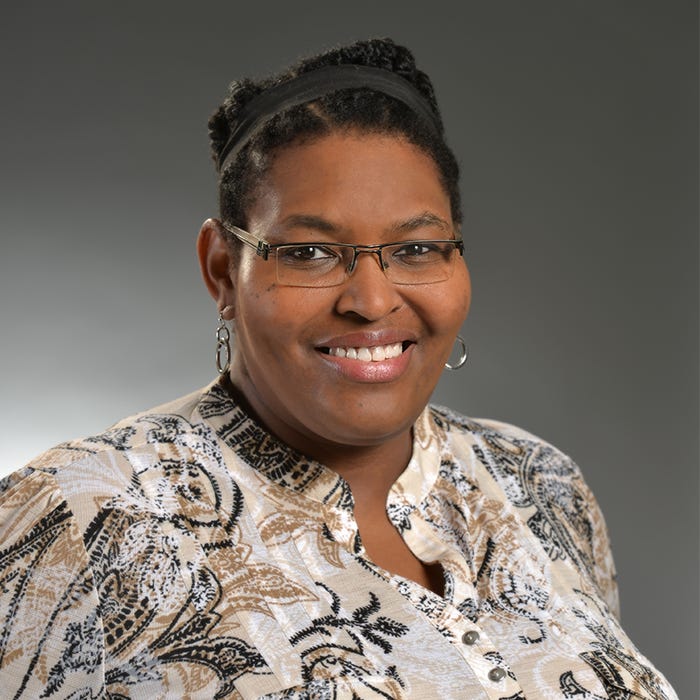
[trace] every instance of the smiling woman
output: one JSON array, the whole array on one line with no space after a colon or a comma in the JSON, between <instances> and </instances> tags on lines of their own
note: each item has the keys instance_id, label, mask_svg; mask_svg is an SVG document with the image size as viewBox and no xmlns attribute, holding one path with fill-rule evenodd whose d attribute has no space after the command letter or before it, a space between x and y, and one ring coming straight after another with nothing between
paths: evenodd
<instances>
[{"instance_id":1,"label":"smiling woman","mask_svg":"<svg viewBox=\"0 0 700 700\"><path fill-rule=\"evenodd\" d=\"M289 264L275 249L274 261L257 256L252 248L232 249L219 222L208 220L201 231L199 247L205 279L225 318L234 319L237 349L231 370L231 379L257 416L284 442L346 476L345 454L352 445L357 453L373 452L366 468L379 461L389 465L387 477L393 482L405 467L405 455L410 453L410 428L429 400L469 306L469 282L466 266L454 247L438 268L437 282L430 262L420 266L427 278L416 275L407 285L391 281L390 270L403 269L401 262L381 263L376 255L359 255L354 267L339 260L323 277L300 271L294 262L294 282L310 281L304 286L281 284L278 276L289 277ZM419 148L401 137L343 132L282 149L258 188L257 196L247 215L247 226L253 234L291 243L304 241L303 250L323 250L323 244L350 242L363 246L394 242L403 235L402 251L411 240L456 238L449 198L441 184L434 161ZM398 357L378 359L386 346L400 343L403 347ZM341 357L329 348L354 348L356 357Z\"/></svg>"},{"instance_id":2,"label":"smiling woman","mask_svg":"<svg viewBox=\"0 0 700 700\"><path fill-rule=\"evenodd\" d=\"M313 56L274 80L236 82L209 124L220 177L220 215L203 222L197 245L202 275L218 310L217 359L220 377L196 393L125 420L99 435L61 445L3 481L0 513L2 531L0 673L8 697L369 698L516 698L563 697L672 699L676 694L619 627L614 569L602 516L576 465L549 444L511 425L467 418L428 404L469 309L471 290L460 231L461 217L456 160L446 144L432 87L405 47L374 39Z\"/></svg>"}]
</instances>

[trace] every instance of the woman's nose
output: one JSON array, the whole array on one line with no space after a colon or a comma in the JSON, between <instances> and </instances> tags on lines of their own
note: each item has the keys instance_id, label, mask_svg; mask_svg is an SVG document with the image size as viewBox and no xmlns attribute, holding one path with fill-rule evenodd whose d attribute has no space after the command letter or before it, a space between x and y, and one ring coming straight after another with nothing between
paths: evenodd
<instances>
[{"instance_id":1,"label":"woman's nose","mask_svg":"<svg viewBox=\"0 0 700 700\"><path fill-rule=\"evenodd\" d=\"M342 314L354 314L371 321L379 320L398 308L403 304L403 299L396 285L387 278L381 266L380 260L377 254L367 252L359 254L356 260L355 266L344 283L339 288L340 292L336 304L336 310Z\"/></svg>"}]
</instances>

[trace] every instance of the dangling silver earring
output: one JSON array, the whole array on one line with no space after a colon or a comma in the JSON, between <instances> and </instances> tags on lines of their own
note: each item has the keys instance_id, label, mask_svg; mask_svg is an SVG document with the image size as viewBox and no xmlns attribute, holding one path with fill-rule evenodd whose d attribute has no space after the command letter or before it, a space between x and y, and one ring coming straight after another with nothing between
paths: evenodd
<instances>
[{"instance_id":1,"label":"dangling silver earring","mask_svg":"<svg viewBox=\"0 0 700 700\"><path fill-rule=\"evenodd\" d=\"M229 370L231 357L230 334L229 330L226 324L221 311L219 311L218 324L216 331L216 341L215 362L218 373L223 374ZM222 352L223 354L223 363L222 360Z\"/></svg>"},{"instance_id":2,"label":"dangling silver earring","mask_svg":"<svg viewBox=\"0 0 700 700\"><path fill-rule=\"evenodd\" d=\"M464 366L467 361L469 354L468 349L462 337L458 335L455 342L459 343L461 347L460 356L458 362L454 365L452 365L448 362L445 363L445 368L449 370L457 370Z\"/></svg>"}]
</instances>

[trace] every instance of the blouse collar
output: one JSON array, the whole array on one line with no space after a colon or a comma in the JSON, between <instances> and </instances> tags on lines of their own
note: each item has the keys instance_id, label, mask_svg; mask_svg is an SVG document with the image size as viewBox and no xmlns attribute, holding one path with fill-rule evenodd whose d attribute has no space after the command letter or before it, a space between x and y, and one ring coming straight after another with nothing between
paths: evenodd
<instances>
[{"instance_id":1,"label":"blouse collar","mask_svg":"<svg viewBox=\"0 0 700 700\"><path fill-rule=\"evenodd\" d=\"M271 434L246 412L233 397L229 389L230 381L227 376L223 375L205 390L198 405L200 415L214 429L220 440L248 465L272 482L326 505L352 511L354 503L349 486L343 478L331 469L299 452ZM401 493L402 500L416 504L425 497L437 478L444 444L441 431L435 423L430 408L426 406L413 427L413 452L409 463L392 488L391 494Z\"/></svg>"}]
</instances>

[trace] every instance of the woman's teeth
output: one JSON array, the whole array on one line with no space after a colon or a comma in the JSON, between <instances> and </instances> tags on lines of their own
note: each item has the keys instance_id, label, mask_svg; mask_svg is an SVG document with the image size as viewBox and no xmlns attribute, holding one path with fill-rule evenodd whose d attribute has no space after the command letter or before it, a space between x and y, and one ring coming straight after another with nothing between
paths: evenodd
<instances>
[{"instance_id":1,"label":"woman's teeth","mask_svg":"<svg viewBox=\"0 0 700 700\"><path fill-rule=\"evenodd\" d=\"M367 362L376 362L397 357L402 353L403 349L402 342L387 345L370 347L329 347L329 353L331 356L342 357Z\"/></svg>"}]
</instances>

